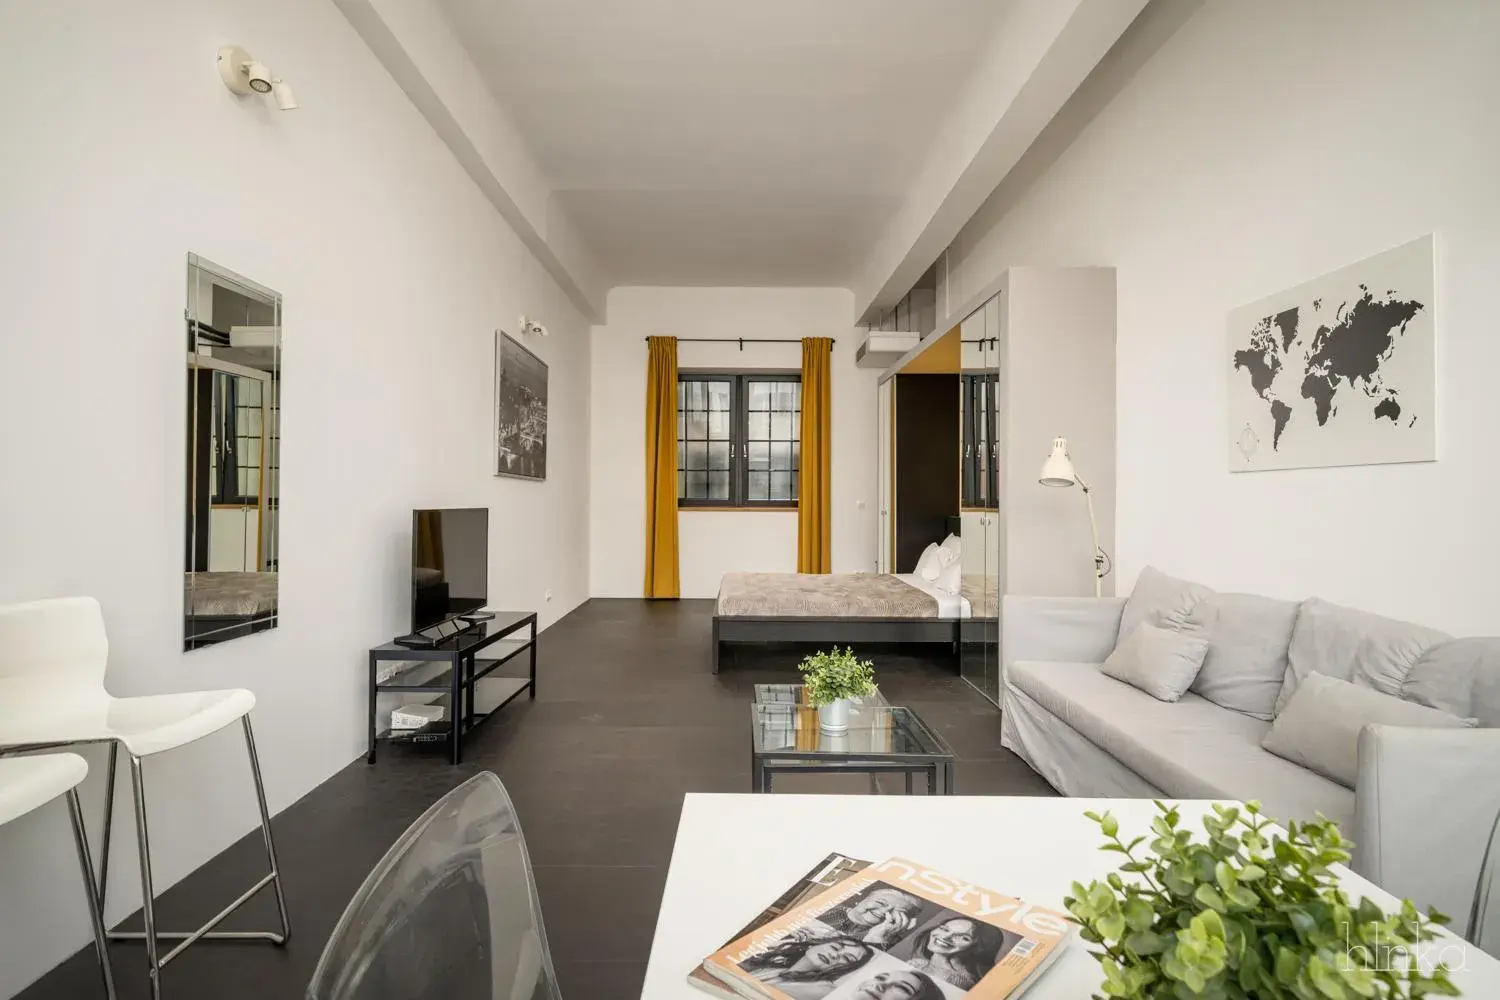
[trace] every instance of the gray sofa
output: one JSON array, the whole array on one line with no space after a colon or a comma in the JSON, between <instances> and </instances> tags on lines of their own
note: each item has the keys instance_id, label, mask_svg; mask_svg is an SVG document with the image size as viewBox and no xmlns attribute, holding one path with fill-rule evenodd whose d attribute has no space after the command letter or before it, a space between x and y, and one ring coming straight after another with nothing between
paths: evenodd
<instances>
[{"instance_id":1,"label":"gray sofa","mask_svg":"<svg viewBox=\"0 0 1500 1000\"><path fill-rule=\"evenodd\" d=\"M1002 613L1002 743L1068 796L1261 801L1267 814L1285 820L1328 816L1357 844L1352 868L1392 892L1449 914L1455 931L1463 934L1487 838L1500 806L1500 639L1454 640L1440 632L1311 599L1298 604L1245 595L1223 595L1146 570L1131 599L1004 597ZM1358 734L1358 776L1352 788L1265 751L1260 744L1298 683L1314 671L1479 722L1474 729L1421 729L1369 724ZM1139 621L1207 628L1211 648L1193 688L1176 702L1164 702L1102 673L1101 664Z\"/></svg>"}]
</instances>

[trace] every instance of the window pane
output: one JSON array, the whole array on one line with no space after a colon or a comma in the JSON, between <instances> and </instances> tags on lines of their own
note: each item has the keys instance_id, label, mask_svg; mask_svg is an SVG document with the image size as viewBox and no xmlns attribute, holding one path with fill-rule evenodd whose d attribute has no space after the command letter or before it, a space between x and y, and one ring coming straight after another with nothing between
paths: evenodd
<instances>
[{"instance_id":1,"label":"window pane","mask_svg":"<svg viewBox=\"0 0 1500 1000\"><path fill-rule=\"evenodd\" d=\"M792 447L791 442L773 442L770 446L770 465L773 470L783 470L790 471L792 467Z\"/></svg>"},{"instance_id":2,"label":"window pane","mask_svg":"<svg viewBox=\"0 0 1500 1000\"><path fill-rule=\"evenodd\" d=\"M712 499L729 501L729 471L717 471L709 473L709 492Z\"/></svg>"},{"instance_id":3,"label":"window pane","mask_svg":"<svg viewBox=\"0 0 1500 1000\"><path fill-rule=\"evenodd\" d=\"M794 470L800 470L800 441L794 441L792 444L792 464Z\"/></svg>"},{"instance_id":4,"label":"window pane","mask_svg":"<svg viewBox=\"0 0 1500 1000\"><path fill-rule=\"evenodd\" d=\"M677 489L679 500L685 496L686 473L679 470L677 477Z\"/></svg>"},{"instance_id":5,"label":"window pane","mask_svg":"<svg viewBox=\"0 0 1500 1000\"><path fill-rule=\"evenodd\" d=\"M730 408L730 382L708 382L709 400L709 406L710 410L727 412Z\"/></svg>"},{"instance_id":6,"label":"window pane","mask_svg":"<svg viewBox=\"0 0 1500 1000\"><path fill-rule=\"evenodd\" d=\"M689 411L687 419L687 429L686 440L704 440L707 436L707 413L699 411Z\"/></svg>"},{"instance_id":7,"label":"window pane","mask_svg":"<svg viewBox=\"0 0 1500 1000\"><path fill-rule=\"evenodd\" d=\"M770 444L751 442L747 448L747 456L749 468L756 470L765 470L770 468Z\"/></svg>"},{"instance_id":8,"label":"window pane","mask_svg":"<svg viewBox=\"0 0 1500 1000\"><path fill-rule=\"evenodd\" d=\"M769 409L772 383L764 381L748 381L748 401L747 408L752 411Z\"/></svg>"},{"instance_id":9,"label":"window pane","mask_svg":"<svg viewBox=\"0 0 1500 1000\"><path fill-rule=\"evenodd\" d=\"M689 441L687 445L687 462L685 467L690 471L704 470L708 469L708 447L705 442L697 441Z\"/></svg>"},{"instance_id":10,"label":"window pane","mask_svg":"<svg viewBox=\"0 0 1500 1000\"><path fill-rule=\"evenodd\" d=\"M714 411L709 414L708 423L708 434L711 439L728 441L730 435L730 413Z\"/></svg>"},{"instance_id":11,"label":"window pane","mask_svg":"<svg viewBox=\"0 0 1500 1000\"><path fill-rule=\"evenodd\" d=\"M747 498L752 501L764 501L770 499L769 492L769 473L751 471L749 475L749 486Z\"/></svg>"},{"instance_id":12,"label":"window pane","mask_svg":"<svg viewBox=\"0 0 1500 1000\"><path fill-rule=\"evenodd\" d=\"M791 476L791 499L798 499L800 495L799 491L800 481L800 473L794 471Z\"/></svg>"},{"instance_id":13,"label":"window pane","mask_svg":"<svg viewBox=\"0 0 1500 1000\"><path fill-rule=\"evenodd\" d=\"M750 441L761 441L768 440L770 436L770 414L752 412L748 415L747 424L747 436Z\"/></svg>"},{"instance_id":14,"label":"window pane","mask_svg":"<svg viewBox=\"0 0 1500 1000\"><path fill-rule=\"evenodd\" d=\"M688 471L687 476L688 491L687 496L691 499L708 499L707 484L707 472Z\"/></svg>"},{"instance_id":15,"label":"window pane","mask_svg":"<svg viewBox=\"0 0 1500 1000\"><path fill-rule=\"evenodd\" d=\"M771 472L771 487L770 495L772 500L792 500L791 487L791 472Z\"/></svg>"},{"instance_id":16,"label":"window pane","mask_svg":"<svg viewBox=\"0 0 1500 1000\"><path fill-rule=\"evenodd\" d=\"M708 444L708 468L716 470L728 470L730 462L729 445L727 441L715 441Z\"/></svg>"},{"instance_id":17,"label":"window pane","mask_svg":"<svg viewBox=\"0 0 1500 1000\"><path fill-rule=\"evenodd\" d=\"M686 468L686 443L679 439L678 445L677 468L682 469Z\"/></svg>"},{"instance_id":18,"label":"window pane","mask_svg":"<svg viewBox=\"0 0 1500 1000\"><path fill-rule=\"evenodd\" d=\"M685 438L686 418L683 412L680 409L678 414L677 435L679 441Z\"/></svg>"},{"instance_id":19,"label":"window pane","mask_svg":"<svg viewBox=\"0 0 1500 1000\"><path fill-rule=\"evenodd\" d=\"M798 409L800 400L800 383L796 382L783 381L775 383L775 408L785 410Z\"/></svg>"},{"instance_id":20,"label":"window pane","mask_svg":"<svg viewBox=\"0 0 1500 1000\"><path fill-rule=\"evenodd\" d=\"M771 420L770 427L770 437L775 440L790 440L794 435L794 424L792 414L783 412L775 412L770 415Z\"/></svg>"}]
</instances>

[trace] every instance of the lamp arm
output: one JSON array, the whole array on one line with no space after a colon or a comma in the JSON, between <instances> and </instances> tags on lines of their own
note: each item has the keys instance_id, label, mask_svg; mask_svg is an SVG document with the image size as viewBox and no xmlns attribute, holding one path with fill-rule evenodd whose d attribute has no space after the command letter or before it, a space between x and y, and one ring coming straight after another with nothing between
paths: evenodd
<instances>
[{"instance_id":1,"label":"lamp arm","mask_svg":"<svg viewBox=\"0 0 1500 1000\"><path fill-rule=\"evenodd\" d=\"M1075 472L1075 478L1079 484L1086 498L1091 529L1092 553L1095 569L1095 594L1096 598L1102 597L1102 581L1104 573L1104 559L1099 543L1097 524L1092 497L1092 491Z\"/></svg>"}]
</instances>

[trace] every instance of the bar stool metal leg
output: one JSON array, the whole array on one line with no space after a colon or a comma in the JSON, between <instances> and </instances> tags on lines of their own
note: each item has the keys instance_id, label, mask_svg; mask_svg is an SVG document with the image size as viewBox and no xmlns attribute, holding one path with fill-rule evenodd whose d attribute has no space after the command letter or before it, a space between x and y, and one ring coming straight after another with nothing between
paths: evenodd
<instances>
[{"instance_id":1,"label":"bar stool metal leg","mask_svg":"<svg viewBox=\"0 0 1500 1000\"><path fill-rule=\"evenodd\" d=\"M67 792L66 797L88 903L89 914L106 995L111 1000L116 997L107 939L103 923L91 857L76 787Z\"/></svg>"},{"instance_id":2,"label":"bar stool metal leg","mask_svg":"<svg viewBox=\"0 0 1500 1000\"><path fill-rule=\"evenodd\" d=\"M154 895L149 850L149 841L141 758L131 755L130 762L133 797L143 898L144 941L146 950L151 997L155 1000L160 1000L160 978L161 964L158 957L154 912Z\"/></svg>"},{"instance_id":3,"label":"bar stool metal leg","mask_svg":"<svg viewBox=\"0 0 1500 1000\"><path fill-rule=\"evenodd\" d=\"M279 943L284 944L290 937L290 924L272 835L271 822L266 799L263 781L249 716L242 717L243 730L253 775L265 847L282 929Z\"/></svg>"},{"instance_id":4,"label":"bar stool metal leg","mask_svg":"<svg viewBox=\"0 0 1500 1000\"><path fill-rule=\"evenodd\" d=\"M106 773L104 815L97 892L97 905L102 917L104 913L110 857L112 824L119 745L118 741L110 740L108 744L108 759Z\"/></svg>"}]
</instances>

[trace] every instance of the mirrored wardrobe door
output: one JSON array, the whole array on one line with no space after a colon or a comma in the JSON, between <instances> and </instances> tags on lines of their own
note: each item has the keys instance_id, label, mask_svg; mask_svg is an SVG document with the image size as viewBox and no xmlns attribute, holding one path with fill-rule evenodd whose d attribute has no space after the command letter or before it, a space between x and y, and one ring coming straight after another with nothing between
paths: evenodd
<instances>
[{"instance_id":1,"label":"mirrored wardrobe door","mask_svg":"<svg viewBox=\"0 0 1500 1000\"><path fill-rule=\"evenodd\" d=\"M984 309L978 309L964 320L960 327L961 353L960 390L960 502L962 533L962 588L966 615L960 625L960 673L976 689L992 697L985 684L990 653L984 611L984 582L986 578L986 486L983 445L986 320Z\"/></svg>"},{"instance_id":2,"label":"mirrored wardrobe door","mask_svg":"<svg viewBox=\"0 0 1500 1000\"><path fill-rule=\"evenodd\" d=\"M985 572L983 606L987 629L986 675L983 689L999 702L1002 692L1001 677L1002 669L1000 645L1001 615L1001 596L1005 592L1004 511L1001 499L1003 464L1002 446L1001 347L1004 336L1002 325L1003 315L1001 297L997 293L984 306L986 338L982 359L985 378L984 415L982 432L986 489L985 542Z\"/></svg>"},{"instance_id":3,"label":"mirrored wardrobe door","mask_svg":"<svg viewBox=\"0 0 1500 1000\"><path fill-rule=\"evenodd\" d=\"M281 295L193 254L189 254L186 318L186 450L184 648L193 649L276 627L278 613L281 344Z\"/></svg>"}]
</instances>

